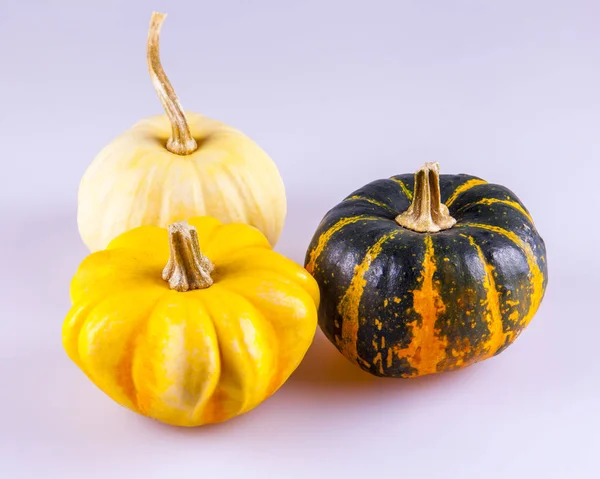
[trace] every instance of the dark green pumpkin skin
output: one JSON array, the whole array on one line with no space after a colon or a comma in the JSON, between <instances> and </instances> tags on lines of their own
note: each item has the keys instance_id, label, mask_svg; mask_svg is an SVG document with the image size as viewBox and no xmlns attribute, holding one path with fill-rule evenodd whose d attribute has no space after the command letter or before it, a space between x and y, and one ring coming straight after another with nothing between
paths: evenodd
<instances>
[{"instance_id":1,"label":"dark green pumpkin skin","mask_svg":"<svg viewBox=\"0 0 600 479\"><path fill-rule=\"evenodd\" d=\"M412 377L460 368L498 354L511 344L530 321L541 303L547 283L546 248L525 208L513 192L502 186L487 183L479 178L462 175L440 175L441 199L457 222L454 227L435 233L418 233L398 225L394 218L409 207L412 199L414 175L403 175L375 181L357 190L326 214L313 237L306 256L306 268L319 283L321 294L318 323L330 341L350 360L372 374L388 377Z\"/></svg>"}]
</instances>

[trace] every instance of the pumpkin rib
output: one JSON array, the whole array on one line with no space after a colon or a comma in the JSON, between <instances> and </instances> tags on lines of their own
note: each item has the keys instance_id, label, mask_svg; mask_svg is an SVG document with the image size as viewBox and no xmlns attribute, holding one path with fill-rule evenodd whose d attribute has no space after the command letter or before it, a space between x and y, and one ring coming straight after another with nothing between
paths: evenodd
<instances>
[{"instance_id":1,"label":"pumpkin rib","mask_svg":"<svg viewBox=\"0 0 600 479\"><path fill-rule=\"evenodd\" d=\"M239 282L252 281L257 273L232 276L222 280L221 285L231 291L241 296L258 310L276 332L289 327L295 328L295 324L290 324L290 321L284 324L277 320L281 315L273 312L269 313L265 312L265 305L260 304L264 302L270 307L279 308L283 306L288 309L294 305L286 305L267 297L263 293L266 291L279 291L283 285L288 293L294 293L288 296L300 301L303 307L309 309L309 305L316 305L314 298L311 293L304 288L301 284L277 271L269 270L261 270L261 276L263 279L263 283L258 285L264 290L258 295L254 294L250 295L247 288L240 285ZM288 355L289 349L281 345L277 345L280 351L279 357L281 358L283 354ZM282 376L282 384L286 378ZM284 364L280 359L277 363ZM315 330L316 328L316 314L315 316ZM289 373L293 371L294 367L292 367ZM289 363L285 366L289 368ZM268 272L268 276L264 274Z\"/></svg>"},{"instance_id":2,"label":"pumpkin rib","mask_svg":"<svg viewBox=\"0 0 600 479\"><path fill-rule=\"evenodd\" d=\"M230 211L230 201L225 197L223 185L221 172L218 174L212 174L211 181L214 187L209 189L210 193L211 194L206 196L209 197L218 198L218 203L225 212L227 217L231 218ZM207 173L205 177L210 177ZM203 165L206 171L206 165Z\"/></svg>"},{"instance_id":3,"label":"pumpkin rib","mask_svg":"<svg viewBox=\"0 0 600 479\"><path fill-rule=\"evenodd\" d=\"M470 365L480 360L485 351L485 342L490 332L486 317L488 310L485 300L487 293L484 283L486 272L477 255L477 251L466 237L453 229L444 234L431 234L433 258L432 289L436 294L429 293L437 304L437 316L434 326L434 335L446 344L445 355L436 365L436 371L452 370ZM430 365L429 372L434 369Z\"/></svg>"},{"instance_id":4,"label":"pumpkin rib","mask_svg":"<svg viewBox=\"0 0 600 479\"><path fill-rule=\"evenodd\" d=\"M413 197L413 194L407 186L403 181L399 179L394 177L392 177L388 178L393 181L400 186L400 189L409 201L412 201Z\"/></svg>"},{"instance_id":5,"label":"pumpkin rib","mask_svg":"<svg viewBox=\"0 0 600 479\"><path fill-rule=\"evenodd\" d=\"M485 257L481 248L476 242L474 237L470 235L466 235L471 245L476 249L478 257L485 271L485 277L483 283L486 293L486 304L488 312L486 320L487 320L490 336L486 342L488 351L484 359L493 356L505 342L507 337L504 331L504 324L500 304L500 295L494 277L494 267L486 261Z\"/></svg>"},{"instance_id":6,"label":"pumpkin rib","mask_svg":"<svg viewBox=\"0 0 600 479\"><path fill-rule=\"evenodd\" d=\"M275 372L275 368L270 368L271 376L259 388L258 384L263 381L257 359L247 348L241 347L247 338L242 323L242 319L246 319L248 311L263 320L264 325L268 326L270 334L270 339L256 325L255 316L250 322L256 334L261 335L271 348L266 352L275 367L277 363L275 349L273 345L274 330L271 324L264 316L247 298L230 288L225 282L214 284L204 297L204 306L208 312L215 329L221 362L221 372L217 387L212 398L218 402L227 396L228 391L223 388L223 381L228 378L233 389L253 393L244 395L241 401L232 401L236 406L225 411L217 411L223 413L222 417L217 413L216 418L219 422L243 413L255 406L263 398ZM222 345L231 344L232 338L239 343L239 348L231 347L227 355ZM237 320L230 323L228 328L223 320L224 313L222 308L230 308L225 310L225 315L229 315ZM238 300L217 301L218 297L224 298L233 295ZM244 365L244 374L240 374L240 366L239 361ZM232 314L241 310L245 311L246 315ZM233 404L228 401L229 407Z\"/></svg>"},{"instance_id":7,"label":"pumpkin rib","mask_svg":"<svg viewBox=\"0 0 600 479\"><path fill-rule=\"evenodd\" d=\"M216 351L216 356L218 359L218 372L209 375L204 384L209 386L199 394L198 394L196 402L190 413L190 420L194 423L198 423L207 404L213 396L218 386L220 380L222 364L221 349L217 334L214 325L206 308L202 302L197 298L190 298L190 303L196 304L205 311L209 320L208 323L212 326L212 330L217 338L213 346ZM193 321L191 314L187 321Z\"/></svg>"},{"instance_id":8,"label":"pumpkin rib","mask_svg":"<svg viewBox=\"0 0 600 479\"><path fill-rule=\"evenodd\" d=\"M234 202L230 200L224 195L224 191L232 190L236 193L235 195L238 199L240 190L238 182L232 181L233 178L227 164L223 164L221 173L215 176L213 180L216 186L214 195L220 198L219 203L227 213L227 217L231 219L227 224L239 222L244 222L245 224L247 219L239 220L238 210L239 202ZM250 203L249 198L244 197L244 204ZM249 211L244 212L244 216L248 216ZM229 150L225 154L230 155ZM260 220L265 220L262 216ZM266 236L267 232L264 233Z\"/></svg>"},{"instance_id":9,"label":"pumpkin rib","mask_svg":"<svg viewBox=\"0 0 600 479\"><path fill-rule=\"evenodd\" d=\"M204 180L204 175L200 167L200 163L192 160L191 161L196 181L197 181L197 186L200 192L201 206L196 205L196 211L203 211L206 215L207 207L207 189ZM209 141L208 139L204 139L203 142Z\"/></svg>"},{"instance_id":10,"label":"pumpkin rib","mask_svg":"<svg viewBox=\"0 0 600 479\"><path fill-rule=\"evenodd\" d=\"M353 195L343 200L343 201L347 201L358 200L365 201L379 207L386 209L390 211L395 212L395 209L391 207L391 206L377 200L365 196L357 195Z\"/></svg>"},{"instance_id":11,"label":"pumpkin rib","mask_svg":"<svg viewBox=\"0 0 600 479\"><path fill-rule=\"evenodd\" d=\"M411 203L399 188L398 183L388 178L373 181L354 191L349 195L326 215L325 220L330 219L330 213L334 213L338 217L345 216L343 217L354 216L360 214L382 216L394 220L398 213L408 208ZM346 201L353 197L357 197L364 198L368 200L374 200L382 206L380 207L371 202L365 201ZM410 182L403 178L400 178L410 191Z\"/></svg>"},{"instance_id":12,"label":"pumpkin rib","mask_svg":"<svg viewBox=\"0 0 600 479\"><path fill-rule=\"evenodd\" d=\"M137 323L129 328L128 338L124 338L124 353L115 364L111 386L117 386L130 403L125 405L136 412L140 412L136 387L132 377L131 358L135 353L133 345L140 325L162 295L150 301L151 305L136 314L136 318L126 320L130 326L133 320ZM78 333L78 353L83 370L92 380L95 384L109 396L114 398L114 393L109 392L112 388L107 388L107 384L103 381L99 381L98 376L86 359L87 354L82 354L82 347L89 347L89 338L83 338L82 334L90 325L93 318L96 322L100 320L100 324L94 324L94 329L105 329L107 323L111 323L113 318L103 316L92 318L95 312L104 305L114 303L116 298L122 296L128 296L135 292L141 294L147 288L141 287L112 291L101 297L87 313Z\"/></svg>"},{"instance_id":13,"label":"pumpkin rib","mask_svg":"<svg viewBox=\"0 0 600 479\"><path fill-rule=\"evenodd\" d=\"M317 260L327 245L327 244L334 234L337 233L346 226L361 221L368 221L381 220L381 217L371 216L363 216L359 215L359 216L348 217L340 219L319 236L316 246L309 253L309 260L305 267L309 273L313 273Z\"/></svg>"},{"instance_id":14,"label":"pumpkin rib","mask_svg":"<svg viewBox=\"0 0 600 479\"><path fill-rule=\"evenodd\" d=\"M151 171L150 178L147 179L148 185L147 192L141 196L142 205L139 209L143 212L138 220L131 223L131 216L128 222L128 228L139 224L144 225L151 224L155 224L159 226L167 226L163 219L165 207L170 206L171 200L170 196L165 202L165 185L169 185L169 179L172 175L173 165L165 163L164 165L156 165ZM143 202L143 198L152 198L159 207L154 206L154 212L151 212L150 201ZM140 199L140 195L137 191L135 199ZM150 154L148 163L153 160ZM134 211L137 209L134 205L131 209ZM143 168L140 164L138 167L140 170Z\"/></svg>"},{"instance_id":15,"label":"pumpkin rib","mask_svg":"<svg viewBox=\"0 0 600 479\"><path fill-rule=\"evenodd\" d=\"M136 391L137 412L156 419L179 425L190 424L190 416L183 413L193 410L189 403L197 404L205 395L210 396L220 375L220 362L215 360L214 368L205 376L206 380L201 384L207 388L202 394L195 395L198 391L191 387L186 377L189 372L189 362L187 355L192 352L186 340L190 333L189 328L197 335L200 328L203 332L202 337L204 343L198 342L193 347L205 347L208 343L214 357L219 357L219 344L214 338L214 331L208 332L207 327L214 329L211 321L201 302L197 302L193 296L187 295L185 300L177 300L178 293L171 289L157 300L138 325L132 336L131 353L128 359L131 379ZM198 314L198 311L204 311L203 324L190 313ZM184 330L183 342L177 329ZM189 396L185 397L181 392L182 385ZM185 358L186 364L181 368L181 358ZM181 347L184 352L173 350ZM196 377L203 377L201 372Z\"/></svg>"},{"instance_id":16,"label":"pumpkin rib","mask_svg":"<svg viewBox=\"0 0 600 479\"><path fill-rule=\"evenodd\" d=\"M143 192L145 198L150 197L154 199L154 190L159 182L162 184L169 169L167 165L159 165L155 165L141 177L137 176L138 182L132 194L132 198L141 199L141 193ZM149 207L149 201L140 208L133 204L129 211L125 224L128 230L132 229L132 225L144 225ZM135 166L134 171L142 168L143 161L141 161L145 155L145 152L139 154L139 161ZM162 188L158 188L161 198L162 196ZM111 215L106 214L106 218L110 221ZM133 173L125 173L132 177L134 179ZM158 203L161 204L159 199Z\"/></svg>"},{"instance_id":17,"label":"pumpkin rib","mask_svg":"<svg viewBox=\"0 0 600 479\"><path fill-rule=\"evenodd\" d=\"M273 372L264 389L264 394L260 395L256 398L259 403L265 397L272 395L285 380L282 373L281 362L278 358L281 356L280 345L273 339L277 337L276 327L273 323L273 320L268 317L257 304L255 299L232 287L228 283L220 286L231 294L243 300L247 305L251 307L256 316L269 328L270 344L270 352L272 352ZM251 403L250 405L244 405L237 414L243 413L253 408L255 404Z\"/></svg>"},{"instance_id":18,"label":"pumpkin rib","mask_svg":"<svg viewBox=\"0 0 600 479\"><path fill-rule=\"evenodd\" d=\"M463 193L474 187L479 185L488 184L488 182L484 180L477 178L473 178L462 184L457 187L449 197L444 204L449 208L459 196Z\"/></svg>"},{"instance_id":19,"label":"pumpkin rib","mask_svg":"<svg viewBox=\"0 0 600 479\"><path fill-rule=\"evenodd\" d=\"M378 221L358 222L348 225L340 235L333 238L317 261L312 275L316 279L320 289L319 319L321 328L333 344L337 343L336 337L341 337L342 319L337 308L339 302L346 292L354 276L354 267L363 260L370 246L384 234L393 231L406 232L392 221ZM313 239L312 246L316 243L319 236L319 230ZM370 271L365 277L368 282L372 275ZM343 240L349 237L354 238L349 243ZM365 358L370 359L370 355L366 354ZM378 266L374 273L380 270ZM330 322L324 319L331 318Z\"/></svg>"},{"instance_id":20,"label":"pumpkin rib","mask_svg":"<svg viewBox=\"0 0 600 479\"><path fill-rule=\"evenodd\" d=\"M195 161L191 161L190 164L191 171L190 173L191 179L190 183L192 186L192 193L194 209L197 211L206 211L206 207L204 193L204 186L202 182L201 174Z\"/></svg>"},{"instance_id":21,"label":"pumpkin rib","mask_svg":"<svg viewBox=\"0 0 600 479\"><path fill-rule=\"evenodd\" d=\"M542 239L539 235L534 225L528 222L526 218L517 211L510 207L501 203L493 203L489 205L480 205L476 207L463 210L458 218L460 224L466 224L474 223L491 225L513 233L531 248L537 262L538 266L542 271L546 271L545 258L546 251L545 245ZM488 196L487 187L481 187L484 195ZM480 200L479 195L472 195L476 197L470 199L467 203L476 198ZM461 201L467 198L462 197Z\"/></svg>"},{"instance_id":22,"label":"pumpkin rib","mask_svg":"<svg viewBox=\"0 0 600 479\"><path fill-rule=\"evenodd\" d=\"M253 211L249 212L251 217L258 216L260 224L260 229L257 225L255 220L248 222L248 223L260 230L270 232L267 227L269 223L266 218L263 211L258 207L258 203L254 189L250 187L246 182L241 180L241 177L233 172L230 165L224 165L224 170L229 176L232 183L239 192L243 192L243 194L239 196L245 198L245 204L252 203L253 207ZM247 222L246 217L243 222ZM268 234L269 239L272 234ZM266 232L264 236L267 236Z\"/></svg>"},{"instance_id":23,"label":"pumpkin rib","mask_svg":"<svg viewBox=\"0 0 600 479\"><path fill-rule=\"evenodd\" d=\"M455 225L458 227L468 227L479 228L499 234L507 238L519 248L525 255L531 274L530 282L531 284L531 300L528 313L521 319L521 326L525 328L537 310L540 304L544 294L544 277L538 265L536 256L530 246L516 234L501 227L484 224L474 223L465 223L460 225Z\"/></svg>"},{"instance_id":24,"label":"pumpkin rib","mask_svg":"<svg viewBox=\"0 0 600 479\"><path fill-rule=\"evenodd\" d=\"M366 282L364 278L372 263L381 252L384 243L399 234L399 229L384 234L367 250L360 264L355 267L353 277L349 285L341 299L338 307L338 311L342 319L341 330L341 336L338 341L338 347L343 354L349 359L355 362L364 362L358 354L359 307Z\"/></svg>"},{"instance_id":25,"label":"pumpkin rib","mask_svg":"<svg viewBox=\"0 0 600 479\"><path fill-rule=\"evenodd\" d=\"M63 324L62 335L63 345L68 355L80 368L85 374L89 376L82 365L79 349L79 336L82 328L88 318L89 313L98 303L102 301L102 297L97 296L91 301L84 304L82 301L75 302L72 306Z\"/></svg>"},{"instance_id":26,"label":"pumpkin rib","mask_svg":"<svg viewBox=\"0 0 600 479\"><path fill-rule=\"evenodd\" d=\"M473 228L469 231L463 229L461 234L472 236L480 247L485 260L494 270L494 278L499 300L505 338L504 344L497 350L496 355L513 342L522 329L521 320L526 315L530 308L532 291L531 272L525 251L504 235L500 235L486 230ZM510 263L505 261L506 257L510 258Z\"/></svg>"},{"instance_id":27,"label":"pumpkin rib","mask_svg":"<svg viewBox=\"0 0 600 479\"><path fill-rule=\"evenodd\" d=\"M472 202L462 206L456 210L456 213L459 213L468 208L479 205L486 205L501 204L512 208L516 210L522 214L533 225L533 220L529 213L517 202L512 200L506 200L495 198L482 198L482 199Z\"/></svg>"},{"instance_id":28,"label":"pumpkin rib","mask_svg":"<svg viewBox=\"0 0 600 479\"><path fill-rule=\"evenodd\" d=\"M364 277L365 289L359 308L359 315L362 319L358 333L359 339L357 350L360 358L365 361L360 363L361 368L378 376L400 375L409 376L415 371L404 356L395 353L409 346L411 338L411 323L421 321L421 316L417 314L414 307L412 291L418 287L418 280L421 276L423 260L425 256L425 247L422 235L414 233L407 229L395 227L393 231L397 231L398 235L383 244L381 253L372 262ZM323 271L324 275L319 277L326 281L328 276L327 272L335 266L335 262ZM322 328L331 329L331 322L322 322ZM339 294L332 303L339 303ZM325 302L329 299L325 293Z\"/></svg>"},{"instance_id":29,"label":"pumpkin rib","mask_svg":"<svg viewBox=\"0 0 600 479\"><path fill-rule=\"evenodd\" d=\"M139 390L134 377L134 372L133 365L136 358L137 349L136 344L138 334L145 329L149 320L151 313L156 307L159 302L169 293L166 292L155 300L152 305L138 316L138 324L131 330L129 339L126 343L125 352L118 365L118 369L121 373L117 372L116 377L119 384L131 401L134 407L134 411L139 412L143 412L140 407Z\"/></svg>"}]
</instances>

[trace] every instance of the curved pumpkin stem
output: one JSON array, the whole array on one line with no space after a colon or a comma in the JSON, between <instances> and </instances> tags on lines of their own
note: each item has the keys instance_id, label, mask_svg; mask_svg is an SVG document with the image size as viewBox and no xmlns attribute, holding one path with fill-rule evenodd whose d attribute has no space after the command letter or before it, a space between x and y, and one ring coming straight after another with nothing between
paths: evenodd
<instances>
[{"instance_id":1,"label":"curved pumpkin stem","mask_svg":"<svg viewBox=\"0 0 600 479\"><path fill-rule=\"evenodd\" d=\"M170 224L168 229L169 233L170 257L168 262L162 273L162 278L169 282L170 288L182 292L191 290L207 288L213 284L213 280L210 275L214 270L214 266L210 260L201 254L196 228L190 225L185 221Z\"/></svg>"},{"instance_id":2,"label":"curved pumpkin stem","mask_svg":"<svg viewBox=\"0 0 600 479\"><path fill-rule=\"evenodd\" d=\"M457 221L450 215L448 208L441 201L439 179L439 163L435 163L427 163L415 173L415 180L413 201L408 209L396 217L395 220L399 225L417 232L435 232L451 228Z\"/></svg>"},{"instance_id":3,"label":"curved pumpkin stem","mask_svg":"<svg viewBox=\"0 0 600 479\"><path fill-rule=\"evenodd\" d=\"M198 148L196 140L193 138L182 107L172 86L162 67L159 52L159 38L161 27L167 15L153 12L149 28L147 43L147 59L148 67L152 82L164 109L170 121L172 129L172 134L167 143L166 148L173 153L180 155L187 155L193 152Z\"/></svg>"}]
</instances>

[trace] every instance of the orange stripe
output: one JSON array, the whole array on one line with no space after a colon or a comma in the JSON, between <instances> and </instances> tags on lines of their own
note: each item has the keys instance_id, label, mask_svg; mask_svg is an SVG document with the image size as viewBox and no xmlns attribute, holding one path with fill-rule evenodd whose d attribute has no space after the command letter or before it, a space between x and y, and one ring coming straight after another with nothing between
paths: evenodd
<instances>
[{"instance_id":1,"label":"orange stripe","mask_svg":"<svg viewBox=\"0 0 600 479\"><path fill-rule=\"evenodd\" d=\"M455 227L473 227L482 229L502 235L518 246L524 252L530 271L530 281L532 290L531 295L531 300L529 309L527 313L521 320L521 326L526 327L535 314L542 300L544 292L544 277L539 267L534 253L529 245L513 232L497 226L473 223L463 223Z\"/></svg>"},{"instance_id":2,"label":"orange stripe","mask_svg":"<svg viewBox=\"0 0 600 479\"><path fill-rule=\"evenodd\" d=\"M478 185L487 184L486 180L476 179L471 179L457 187L452 194L445 203L446 206L450 206L458 197L460 195L466 191Z\"/></svg>"},{"instance_id":3,"label":"orange stripe","mask_svg":"<svg viewBox=\"0 0 600 479\"><path fill-rule=\"evenodd\" d=\"M494 267L487 263L480 246L477 244L472 236L468 236L469 242L476 250L485 272L485 277L483 281L483 285L486 292L486 297L485 301L487 310L486 315L486 320L489 331L489 337L483 347L485 348L485 357L492 357L504 343L506 338L504 330L500 305L500 297L493 274ZM481 357L476 360L484 358Z\"/></svg>"},{"instance_id":4,"label":"orange stripe","mask_svg":"<svg viewBox=\"0 0 600 479\"><path fill-rule=\"evenodd\" d=\"M382 219L374 216L356 216L352 217L343 218L332 226L326 231L320 235L317 244L310 253L310 259L306 266L306 268L309 273L313 273L316 261L333 235L349 224L352 224L362 220L368 221L369 220L375 220Z\"/></svg>"},{"instance_id":5,"label":"orange stripe","mask_svg":"<svg viewBox=\"0 0 600 479\"><path fill-rule=\"evenodd\" d=\"M384 243L398 234L401 230L395 230L380 237L378 241L368 249L361 263L355 267L353 277L338 307L338 312L342 318L342 323L341 338L336 338L337 344L343 355L354 362L364 361L364 358L359 358L357 350L357 343L359 324L359 308L366 281L364 277L373 262L381 252Z\"/></svg>"},{"instance_id":6,"label":"orange stripe","mask_svg":"<svg viewBox=\"0 0 600 479\"><path fill-rule=\"evenodd\" d=\"M517 210L522 214L533 224L533 220L529 213L518 203L514 201L510 200L506 200L493 198L485 198L476 202L465 205L459 209L459 211L471 206L482 204L488 205L497 204L503 204L507 206L511 207Z\"/></svg>"},{"instance_id":7,"label":"orange stripe","mask_svg":"<svg viewBox=\"0 0 600 479\"><path fill-rule=\"evenodd\" d=\"M392 177L390 179L398 184L405 195L408 199L412 201L413 197L413 194L403 181L400 180Z\"/></svg>"},{"instance_id":8,"label":"orange stripe","mask_svg":"<svg viewBox=\"0 0 600 479\"><path fill-rule=\"evenodd\" d=\"M447 339L440 336L440 331L435 326L438 316L443 313L446 309L433 278L437 268L434 261L434 250L431 235L426 235L425 240L425 255L420 280L420 289L413 290L413 308L421 317L420 324L416 320L411 323L412 340L408 347L400 350L396 350L396 354L407 359L411 367L417 371L411 376L418 376L437 372L437 364L446 358Z\"/></svg>"}]
</instances>

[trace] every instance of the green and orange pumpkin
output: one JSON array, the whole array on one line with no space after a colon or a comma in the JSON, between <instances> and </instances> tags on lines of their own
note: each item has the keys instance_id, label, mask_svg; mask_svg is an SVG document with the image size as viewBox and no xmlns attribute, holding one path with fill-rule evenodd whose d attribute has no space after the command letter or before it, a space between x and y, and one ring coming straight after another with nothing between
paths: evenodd
<instances>
[{"instance_id":1,"label":"green and orange pumpkin","mask_svg":"<svg viewBox=\"0 0 600 479\"><path fill-rule=\"evenodd\" d=\"M401 175L372 182L354 192L325 215L312 240L306 256L306 268L318 282L321 293L319 324L327 337L345 357L373 375L389 377L413 377L461 368L496 355L511 344L532 319L543 298L547 282L546 247L527 209L509 189L469 175L440 175L438 163L428 163L414 175Z\"/></svg>"}]
</instances>

